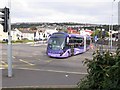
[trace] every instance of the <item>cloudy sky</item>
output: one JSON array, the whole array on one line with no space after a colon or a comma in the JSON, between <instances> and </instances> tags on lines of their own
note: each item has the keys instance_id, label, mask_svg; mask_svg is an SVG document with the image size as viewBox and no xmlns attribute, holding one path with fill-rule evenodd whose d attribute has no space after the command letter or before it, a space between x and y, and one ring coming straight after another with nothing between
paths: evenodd
<instances>
[{"instance_id":1,"label":"cloudy sky","mask_svg":"<svg viewBox=\"0 0 120 90\"><path fill-rule=\"evenodd\" d=\"M85 23L102 24L110 24L112 23L117 24L118 22L118 2L119 0L83 0L11 0L11 21L12 23L23 22L74 22ZM4 8L5 6L10 7L10 0L0 0L0 8Z\"/></svg>"}]
</instances>

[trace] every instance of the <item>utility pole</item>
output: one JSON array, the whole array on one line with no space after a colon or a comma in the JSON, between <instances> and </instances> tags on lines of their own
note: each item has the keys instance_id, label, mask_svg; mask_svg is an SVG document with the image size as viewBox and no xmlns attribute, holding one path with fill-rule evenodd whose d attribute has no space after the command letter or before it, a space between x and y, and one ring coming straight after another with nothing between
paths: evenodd
<instances>
[{"instance_id":1,"label":"utility pole","mask_svg":"<svg viewBox=\"0 0 120 90\"><path fill-rule=\"evenodd\" d=\"M112 45L113 41L112 43L112 37L113 25L113 19L114 13L113 15L114 4L115 0L112 1L112 6L111 19L111 29L109 26L109 35L110 33L109 39L110 51L112 50L112 46L114 45Z\"/></svg>"},{"instance_id":2,"label":"utility pole","mask_svg":"<svg viewBox=\"0 0 120 90\"><path fill-rule=\"evenodd\" d=\"M120 0L118 3L118 24L120 27ZM120 48L120 28L119 26L118 33L118 45L117 43L119 50Z\"/></svg>"}]
</instances>

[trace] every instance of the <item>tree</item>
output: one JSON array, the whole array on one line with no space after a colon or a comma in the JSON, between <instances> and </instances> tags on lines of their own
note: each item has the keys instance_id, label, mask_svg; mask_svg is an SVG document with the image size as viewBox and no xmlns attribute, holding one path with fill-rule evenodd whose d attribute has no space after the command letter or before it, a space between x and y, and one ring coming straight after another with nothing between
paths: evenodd
<instances>
[{"instance_id":1,"label":"tree","mask_svg":"<svg viewBox=\"0 0 120 90\"><path fill-rule=\"evenodd\" d=\"M32 26L31 25L30 30L37 30L36 26Z\"/></svg>"},{"instance_id":2,"label":"tree","mask_svg":"<svg viewBox=\"0 0 120 90\"><path fill-rule=\"evenodd\" d=\"M91 36L93 36L93 37L97 35L99 35L100 31L101 30L95 30Z\"/></svg>"},{"instance_id":3,"label":"tree","mask_svg":"<svg viewBox=\"0 0 120 90\"><path fill-rule=\"evenodd\" d=\"M88 75L85 76L87 77L84 77L78 84L78 88L79 86L80 90L120 90L120 77L119 79L120 75L120 49L118 48L115 53L112 53L108 51L104 51L102 54L101 51L97 50L97 51L93 53L93 58L92 60L86 59L84 62L84 64L86 64L88 68L87 69Z\"/></svg>"},{"instance_id":4,"label":"tree","mask_svg":"<svg viewBox=\"0 0 120 90\"><path fill-rule=\"evenodd\" d=\"M108 31L95 30L93 34L92 35L93 37L98 36L98 38L107 37L109 36Z\"/></svg>"}]
</instances>

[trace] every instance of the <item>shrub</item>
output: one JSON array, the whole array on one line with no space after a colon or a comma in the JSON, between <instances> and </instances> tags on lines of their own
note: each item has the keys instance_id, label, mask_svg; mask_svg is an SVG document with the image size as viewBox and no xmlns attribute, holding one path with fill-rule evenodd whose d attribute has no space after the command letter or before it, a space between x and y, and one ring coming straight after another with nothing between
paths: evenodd
<instances>
[{"instance_id":1,"label":"shrub","mask_svg":"<svg viewBox=\"0 0 120 90\"><path fill-rule=\"evenodd\" d=\"M85 89L90 90L120 90L120 49L117 49L115 53L110 53L109 51L105 51L102 53L98 50L93 53L93 59L91 60L87 59L84 61L84 65L85 64L87 65L87 69L88 75L85 76L78 84L78 88L80 88L80 90L87 90Z\"/></svg>"}]
</instances>

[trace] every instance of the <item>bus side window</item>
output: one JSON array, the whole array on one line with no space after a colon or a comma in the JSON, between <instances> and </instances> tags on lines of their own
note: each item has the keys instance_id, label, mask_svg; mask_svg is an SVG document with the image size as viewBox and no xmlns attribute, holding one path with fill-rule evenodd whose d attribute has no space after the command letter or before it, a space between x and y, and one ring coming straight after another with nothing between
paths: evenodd
<instances>
[{"instance_id":1,"label":"bus side window","mask_svg":"<svg viewBox=\"0 0 120 90\"><path fill-rule=\"evenodd\" d=\"M68 44L70 48L74 43L74 39L70 37L69 40L69 44Z\"/></svg>"}]
</instances>

